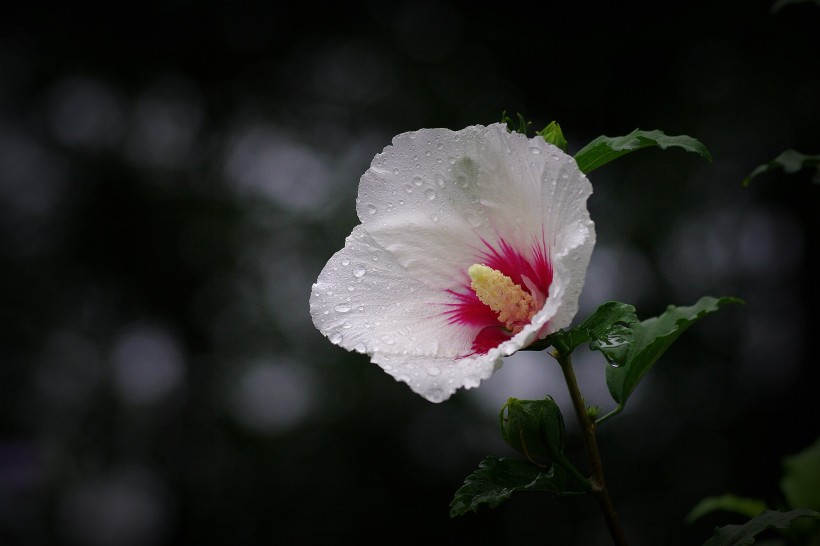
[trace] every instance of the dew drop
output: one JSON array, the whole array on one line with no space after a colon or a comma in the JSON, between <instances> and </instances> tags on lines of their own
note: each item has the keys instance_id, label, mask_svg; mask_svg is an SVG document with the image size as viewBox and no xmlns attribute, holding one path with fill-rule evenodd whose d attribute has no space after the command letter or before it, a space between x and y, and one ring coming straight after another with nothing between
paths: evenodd
<instances>
[{"instance_id":1,"label":"dew drop","mask_svg":"<svg viewBox=\"0 0 820 546\"><path fill-rule=\"evenodd\" d=\"M432 402L440 402L444 400L445 396L444 392L441 389L435 388L429 390L425 393L425 397Z\"/></svg>"},{"instance_id":2,"label":"dew drop","mask_svg":"<svg viewBox=\"0 0 820 546\"><path fill-rule=\"evenodd\" d=\"M436 194L433 190L429 189L425 191L425 196L428 200L432 200L431 201L436 199Z\"/></svg>"},{"instance_id":3,"label":"dew drop","mask_svg":"<svg viewBox=\"0 0 820 546\"><path fill-rule=\"evenodd\" d=\"M352 327L352 323L346 321L346 322L343 323L342 327L345 329L349 329Z\"/></svg>"},{"instance_id":4,"label":"dew drop","mask_svg":"<svg viewBox=\"0 0 820 546\"><path fill-rule=\"evenodd\" d=\"M440 175L436 175L435 179L438 186L440 187L444 187L445 185L445 181L444 177Z\"/></svg>"},{"instance_id":5,"label":"dew drop","mask_svg":"<svg viewBox=\"0 0 820 546\"><path fill-rule=\"evenodd\" d=\"M347 304L338 304L334 309L334 310L341 313L345 313L350 311L351 307Z\"/></svg>"},{"instance_id":6,"label":"dew drop","mask_svg":"<svg viewBox=\"0 0 820 546\"><path fill-rule=\"evenodd\" d=\"M398 175L400 171L399 170L398 168L394 168L392 172L394 173L392 174Z\"/></svg>"},{"instance_id":7,"label":"dew drop","mask_svg":"<svg viewBox=\"0 0 820 546\"><path fill-rule=\"evenodd\" d=\"M532 146L534 147L530 147L529 149L532 154L537 155L541 153L541 151L538 147Z\"/></svg>"},{"instance_id":8,"label":"dew drop","mask_svg":"<svg viewBox=\"0 0 820 546\"><path fill-rule=\"evenodd\" d=\"M609 365L614 368L619 368L621 365L621 363L612 358L605 354L605 358Z\"/></svg>"},{"instance_id":9,"label":"dew drop","mask_svg":"<svg viewBox=\"0 0 820 546\"><path fill-rule=\"evenodd\" d=\"M347 289L348 291L352 292L356 289L352 286L348 286Z\"/></svg>"},{"instance_id":10,"label":"dew drop","mask_svg":"<svg viewBox=\"0 0 820 546\"><path fill-rule=\"evenodd\" d=\"M335 333L328 339L334 344L338 344L342 342L343 338L343 336L339 333Z\"/></svg>"},{"instance_id":11,"label":"dew drop","mask_svg":"<svg viewBox=\"0 0 820 546\"><path fill-rule=\"evenodd\" d=\"M412 178L413 182L416 186L420 186L423 184L424 180L422 176L418 175L417 175Z\"/></svg>"},{"instance_id":12,"label":"dew drop","mask_svg":"<svg viewBox=\"0 0 820 546\"><path fill-rule=\"evenodd\" d=\"M361 353L365 353L366 351L366 347L363 343L359 343L353 348L357 351Z\"/></svg>"},{"instance_id":13,"label":"dew drop","mask_svg":"<svg viewBox=\"0 0 820 546\"><path fill-rule=\"evenodd\" d=\"M347 258L343 258L341 262L342 265L347 266L350 264L350 260Z\"/></svg>"},{"instance_id":14,"label":"dew drop","mask_svg":"<svg viewBox=\"0 0 820 546\"><path fill-rule=\"evenodd\" d=\"M404 186L405 192L409 194L413 192L413 187L409 184L407 184Z\"/></svg>"},{"instance_id":15,"label":"dew drop","mask_svg":"<svg viewBox=\"0 0 820 546\"><path fill-rule=\"evenodd\" d=\"M359 264L354 267L353 271L353 275L358 278L363 276L366 272L366 269L364 265L360 264Z\"/></svg>"},{"instance_id":16,"label":"dew drop","mask_svg":"<svg viewBox=\"0 0 820 546\"><path fill-rule=\"evenodd\" d=\"M441 371L439 367L433 366L431 366L427 368L426 369L427 374L434 377L440 375Z\"/></svg>"},{"instance_id":17,"label":"dew drop","mask_svg":"<svg viewBox=\"0 0 820 546\"><path fill-rule=\"evenodd\" d=\"M377 210L376 206L372 204L368 204L365 206L365 210L366 210L368 214L375 214Z\"/></svg>"}]
</instances>

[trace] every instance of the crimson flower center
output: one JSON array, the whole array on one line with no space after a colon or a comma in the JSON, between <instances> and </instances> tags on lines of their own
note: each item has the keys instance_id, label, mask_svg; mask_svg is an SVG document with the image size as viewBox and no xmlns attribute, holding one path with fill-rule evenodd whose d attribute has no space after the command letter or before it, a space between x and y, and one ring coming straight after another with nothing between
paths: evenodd
<instances>
[{"instance_id":1,"label":"crimson flower center","mask_svg":"<svg viewBox=\"0 0 820 546\"><path fill-rule=\"evenodd\" d=\"M497 316L498 321L506 326L504 327L513 334L520 332L538 310L537 303L530 293L514 282L511 278L497 270L482 264L474 264L468 268L468 273L472 281L471 286L479 300L491 309Z\"/></svg>"}]
</instances>

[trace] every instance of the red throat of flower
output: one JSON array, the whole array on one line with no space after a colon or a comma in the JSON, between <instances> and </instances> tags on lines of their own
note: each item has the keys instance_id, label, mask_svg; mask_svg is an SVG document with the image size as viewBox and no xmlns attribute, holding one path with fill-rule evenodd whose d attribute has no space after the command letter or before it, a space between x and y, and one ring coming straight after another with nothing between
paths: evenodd
<instances>
[{"instance_id":1,"label":"red throat of flower","mask_svg":"<svg viewBox=\"0 0 820 546\"><path fill-rule=\"evenodd\" d=\"M447 290L456 300L447 312L450 323L478 329L472 344L472 354L484 354L521 331L544 305L552 279L552 269L545 246L541 244L534 246L529 260L502 240L498 250L486 243L487 250L480 256L482 263L470 266L467 271L471 282L460 291Z\"/></svg>"}]
</instances>

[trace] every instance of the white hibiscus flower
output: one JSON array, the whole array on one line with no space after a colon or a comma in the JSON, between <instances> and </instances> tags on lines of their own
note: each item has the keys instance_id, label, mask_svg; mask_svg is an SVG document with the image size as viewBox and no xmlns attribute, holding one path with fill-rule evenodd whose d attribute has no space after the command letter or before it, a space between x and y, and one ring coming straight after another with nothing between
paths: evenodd
<instances>
[{"instance_id":1,"label":"white hibiscus flower","mask_svg":"<svg viewBox=\"0 0 820 546\"><path fill-rule=\"evenodd\" d=\"M346 239L345 247L332 256L311 289L310 308L315 326L336 345L366 354L388 373L433 403L448 399L458 388L474 388L501 366L502 359L572 322L596 236L586 205L593 188L572 157L538 136L531 139L517 133L509 133L503 123L460 130L427 129L401 134L375 158L360 182L356 208L361 222Z\"/></svg>"}]
</instances>

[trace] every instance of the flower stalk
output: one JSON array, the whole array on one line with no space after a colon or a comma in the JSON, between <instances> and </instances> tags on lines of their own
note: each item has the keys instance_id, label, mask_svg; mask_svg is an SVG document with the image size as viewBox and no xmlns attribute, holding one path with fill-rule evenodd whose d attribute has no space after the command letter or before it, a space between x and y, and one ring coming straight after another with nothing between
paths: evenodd
<instances>
[{"instance_id":1,"label":"flower stalk","mask_svg":"<svg viewBox=\"0 0 820 546\"><path fill-rule=\"evenodd\" d=\"M604 478L603 467L597 443L595 432L595 423L588 413L573 370L570 354L562 354L555 350L552 354L558 362L562 370L570 395L575 413L581 428L583 441L591 473L589 481L592 487L590 493L595 499L602 513L614 544L618 546L627 546L628 542L621 527Z\"/></svg>"}]
</instances>

